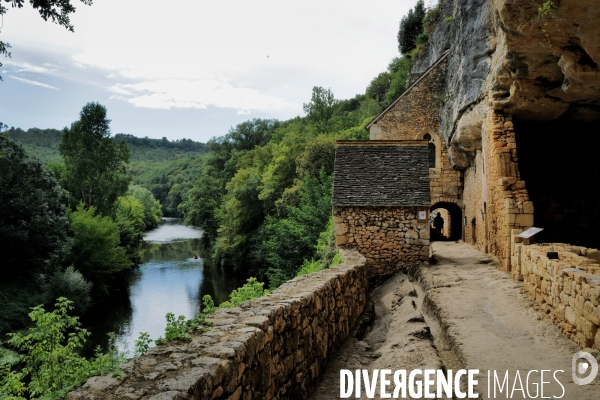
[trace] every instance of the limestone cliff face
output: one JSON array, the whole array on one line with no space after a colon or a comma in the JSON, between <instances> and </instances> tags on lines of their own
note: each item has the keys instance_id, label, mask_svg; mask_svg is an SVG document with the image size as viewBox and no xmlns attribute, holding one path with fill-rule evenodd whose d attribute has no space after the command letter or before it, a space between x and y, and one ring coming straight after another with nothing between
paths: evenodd
<instances>
[{"instance_id":1,"label":"limestone cliff face","mask_svg":"<svg viewBox=\"0 0 600 400\"><path fill-rule=\"evenodd\" d=\"M596 0L554 0L555 9L544 17L538 10L543 4L543 0L445 0L440 3L440 15L430 36L426 53L414 64L412 73L417 74L423 71L446 50L450 49L445 93L440 94L440 114L443 121L443 132L449 147L449 153L455 168L465 168L469 166L476 150L481 147L481 128L487 113L492 110L500 110L524 121L549 121L560 117L587 121L600 119L600 75L597 70L600 59L600 3ZM443 22L446 17L453 17L452 21Z\"/></svg>"}]
</instances>

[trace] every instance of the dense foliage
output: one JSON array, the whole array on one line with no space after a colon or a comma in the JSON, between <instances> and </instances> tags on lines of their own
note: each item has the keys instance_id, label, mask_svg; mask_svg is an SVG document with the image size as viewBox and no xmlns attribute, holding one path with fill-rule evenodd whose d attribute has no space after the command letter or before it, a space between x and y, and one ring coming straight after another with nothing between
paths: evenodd
<instances>
[{"instance_id":1,"label":"dense foliage","mask_svg":"<svg viewBox=\"0 0 600 400\"><path fill-rule=\"evenodd\" d=\"M182 214L179 208L187 191L192 188L195 180L200 176L203 163L203 156L196 155L194 156L188 156L172 160L167 160L156 162L132 162L130 169L130 173L133 179L132 183L145 188L149 190L162 206L162 212L164 216L171 217L181 217Z\"/></svg>"},{"instance_id":2,"label":"dense foliage","mask_svg":"<svg viewBox=\"0 0 600 400\"><path fill-rule=\"evenodd\" d=\"M2 273L4 280L17 274L21 275L36 272L48 273L62 261L68 248L66 241L68 224L66 216L66 209L63 203L65 196L52 174L44 169L40 162L27 156L22 147L12 142L5 135L0 135L0 251L2 255Z\"/></svg>"},{"instance_id":3,"label":"dense foliage","mask_svg":"<svg viewBox=\"0 0 600 400\"><path fill-rule=\"evenodd\" d=\"M71 228L73 232L73 240L72 253L69 261L85 278L94 282L94 290L106 292L106 286L111 277L116 273L131 267L132 263L127 255L126 249L121 246L119 225L109 217L98 214L93 206L88 209L81 203L75 211L70 213Z\"/></svg>"},{"instance_id":4,"label":"dense foliage","mask_svg":"<svg viewBox=\"0 0 600 400\"><path fill-rule=\"evenodd\" d=\"M61 297L57 299L54 311L46 312L42 306L35 306L28 315L35 326L22 333L10 333L8 343L21 353L13 353L11 359L0 364L0 398L8 400L47 399L58 399L92 376L109 373L120 374L119 365L126 360L127 355L117 352L114 347L114 336L111 348L108 353L102 354L98 349L94 358L86 359L77 354L77 350L81 349L90 333L81 327L77 317L71 316L67 313L73 309L73 302ZM140 346L136 346L136 353L144 351L143 347L146 342L142 334Z\"/></svg>"},{"instance_id":5,"label":"dense foliage","mask_svg":"<svg viewBox=\"0 0 600 400\"><path fill-rule=\"evenodd\" d=\"M208 149L204 143L193 141L189 139L174 140L160 139L140 138L127 134L117 133L112 138L118 142L124 141L130 149L130 158L132 162L140 163L146 166L153 163L179 159L185 157L206 153ZM62 160L58 148L63 132L56 129L45 129L31 128L26 131L22 129L3 125L10 139L22 145L29 154L38 157L43 163L58 162Z\"/></svg>"},{"instance_id":6,"label":"dense foliage","mask_svg":"<svg viewBox=\"0 0 600 400\"><path fill-rule=\"evenodd\" d=\"M131 179L126 172L126 167L129 161L129 149L123 140L118 143L110 137L110 121L106 117L106 108L98 103L91 103L85 105L80 114L80 119L72 123L70 128L65 128L59 145L59 150L67 170L61 178L61 185L68 190L75 204L82 201L87 209L94 207L101 213L105 215L111 214L116 200L127 191Z\"/></svg>"},{"instance_id":7,"label":"dense foliage","mask_svg":"<svg viewBox=\"0 0 600 400\"><path fill-rule=\"evenodd\" d=\"M398 49L401 54L408 55L417 45L417 37L422 33L423 29L422 22L426 15L426 11L423 0L418 0L414 8L410 9L407 15L403 16L401 20L397 37L398 41Z\"/></svg>"},{"instance_id":8,"label":"dense foliage","mask_svg":"<svg viewBox=\"0 0 600 400\"><path fill-rule=\"evenodd\" d=\"M127 194L130 178L126 173L128 149L124 142L119 144L109 136L109 123L104 106L89 102L82 110L80 119L63 132L35 130L26 134L21 130L10 129L8 133L24 134L21 139L36 137L40 140L37 145L56 145L58 139L65 161L50 163L47 170L37 159L28 157L22 147L8 138L6 134L0 134L0 251L3 255L0 285L0 298L3 308L0 318L0 333L21 328L27 324L27 314L30 308L39 303L51 304L57 297L68 296L76 301L75 311L81 315L92 302L108 294L111 286L118 283L117 275L132 266L138 255L137 250L145 230L155 227L162 215L161 206L148 189L132 186ZM28 141L28 145L35 146L36 141Z\"/></svg>"},{"instance_id":9,"label":"dense foliage","mask_svg":"<svg viewBox=\"0 0 600 400\"><path fill-rule=\"evenodd\" d=\"M368 137L364 127L369 120L381 110L381 104L370 96L360 95L348 100L336 100L330 90L317 87L313 90L311 101L304 106L308 116L282 122L253 120L232 128L226 136L211 140L207 145L212 151L204 157L200 175L192 189L185 194L179 210L183 212L189 222L202 228L205 232L204 239L212 248L215 261L221 266L243 277L254 276L262 280L267 280L272 288L294 277L305 261L316 257L316 245L320 235L326 228L331 214L331 197L335 139L364 139Z\"/></svg>"}]
</instances>

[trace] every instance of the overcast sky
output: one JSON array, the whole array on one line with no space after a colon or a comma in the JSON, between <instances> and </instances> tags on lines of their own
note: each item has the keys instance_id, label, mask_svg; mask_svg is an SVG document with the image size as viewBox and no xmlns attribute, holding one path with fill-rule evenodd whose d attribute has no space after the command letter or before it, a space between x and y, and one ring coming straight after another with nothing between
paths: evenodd
<instances>
[{"instance_id":1,"label":"overcast sky","mask_svg":"<svg viewBox=\"0 0 600 400\"><path fill-rule=\"evenodd\" d=\"M9 9L4 18L0 39L12 45L12 58L2 60L0 91L0 120L7 125L27 129L32 127L60 129L78 118L78 113L87 101L97 101L107 107L113 133L128 133L143 137L178 139L185 137L200 141L225 134L231 126L251 118L275 118L283 120L303 114L302 103L310 101L312 86L330 87L337 99L349 98L364 91L371 79L384 70L392 58L398 55L396 36L400 19L416 0L171 0L95 0L91 8L73 0L77 8L71 19L76 33L44 20L27 4L23 9Z\"/></svg>"}]
</instances>

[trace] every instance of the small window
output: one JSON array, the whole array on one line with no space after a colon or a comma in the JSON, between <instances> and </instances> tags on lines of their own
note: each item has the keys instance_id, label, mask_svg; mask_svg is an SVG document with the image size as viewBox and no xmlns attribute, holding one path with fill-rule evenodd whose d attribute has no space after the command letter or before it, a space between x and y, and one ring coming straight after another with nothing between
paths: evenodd
<instances>
[{"instance_id":1,"label":"small window","mask_svg":"<svg viewBox=\"0 0 600 400\"><path fill-rule=\"evenodd\" d=\"M429 168L435 168L436 166L436 149L435 144L430 142L428 146L429 148Z\"/></svg>"},{"instance_id":2,"label":"small window","mask_svg":"<svg viewBox=\"0 0 600 400\"><path fill-rule=\"evenodd\" d=\"M429 133L426 133L423 137L424 140L430 141L432 137L431 136Z\"/></svg>"}]
</instances>

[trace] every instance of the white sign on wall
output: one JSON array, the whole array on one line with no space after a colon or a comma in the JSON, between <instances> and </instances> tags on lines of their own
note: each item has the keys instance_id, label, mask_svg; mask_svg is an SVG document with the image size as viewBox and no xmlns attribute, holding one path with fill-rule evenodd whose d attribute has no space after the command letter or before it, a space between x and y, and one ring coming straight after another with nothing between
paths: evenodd
<instances>
[{"instance_id":1,"label":"white sign on wall","mask_svg":"<svg viewBox=\"0 0 600 400\"><path fill-rule=\"evenodd\" d=\"M543 230L543 228L541 228L531 227L520 234L516 236L523 238L529 238L539 232Z\"/></svg>"}]
</instances>

